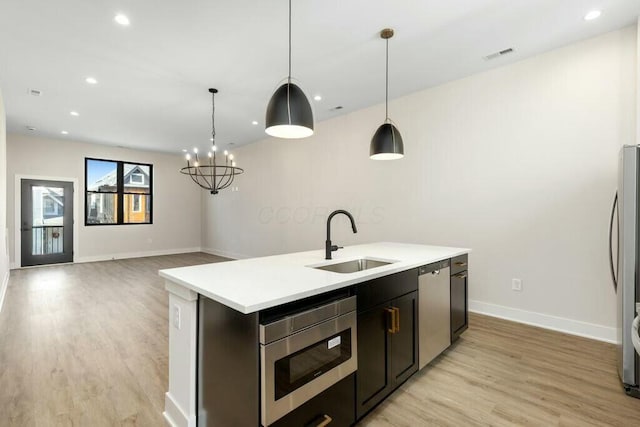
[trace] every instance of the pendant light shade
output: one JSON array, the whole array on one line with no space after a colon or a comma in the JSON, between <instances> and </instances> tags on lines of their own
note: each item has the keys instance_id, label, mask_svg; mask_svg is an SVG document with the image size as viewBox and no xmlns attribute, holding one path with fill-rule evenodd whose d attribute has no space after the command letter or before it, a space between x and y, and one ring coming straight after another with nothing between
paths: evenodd
<instances>
[{"instance_id":1,"label":"pendant light shade","mask_svg":"<svg viewBox=\"0 0 640 427\"><path fill-rule=\"evenodd\" d=\"M268 135L281 138L287 138L291 139L309 137L314 133L313 114L309 101L301 88L291 82L291 0L289 0L289 26L288 75L287 82L279 87L272 96L267 107L265 122L265 131Z\"/></svg>"},{"instance_id":2,"label":"pendant light shade","mask_svg":"<svg viewBox=\"0 0 640 427\"><path fill-rule=\"evenodd\" d=\"M402 158L404 155L404 149L402 137L398 129L392 123L384 123L376 131L371 141L370 148L370 158L376 160L393 160Z\"/></svg>"},{"instance_id":3,"label":"pendant light shade","mask_svg":"<svg viewBox=\"0 0 640 427\"><path fill-rule=\"evenodd\" d=\"M266 124L265 132L271 136L283 138L303 138L313 135L313 115L310 103L301 88L293 83L287 82L279 87L272 96L267 107L265 124Z\"/></svg>"},{"instance_id":4,"label":"pendant light shade","mask_svg":"<svg viewBox=\"0 0 640 427\"><path fill-rule=\"evenodd\" d=\"M388 67L389 63L388 56L388 39L394 36L394 32L391 28L381 30L380 37L386 40L386 73L385 112L386 118L384 123L378 128L373 137L370 144L370 158L374 160L395 160L404 157L404 147L402 138L400 133L396 126L392 124L388 114Z\"/></svg>"}]
</instances>

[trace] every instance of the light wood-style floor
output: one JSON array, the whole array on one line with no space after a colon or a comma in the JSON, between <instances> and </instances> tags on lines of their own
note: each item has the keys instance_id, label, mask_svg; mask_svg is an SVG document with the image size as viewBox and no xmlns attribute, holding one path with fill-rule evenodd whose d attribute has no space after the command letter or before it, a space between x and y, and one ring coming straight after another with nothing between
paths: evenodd
<instances>
[{"instance_id":1,"label":"light wood-style floor","mask_svg":"<svg viewBox=\"0 0 640 427\"><path fill-rule=\"evenodd\" d=\"M157 269L219 261L224 259L204 254L181 255L37 268L12 272L3 310L0 314L0 426L163 426L162 414L168 374L168 299ZM471 315L470 328L454 346L424 370L416 374L361 422L361 426L506 426L521 425L544 426L640 426L640 400L626 397L619 383L615 366L615 348L611 345L478 315Z\"/></svg>"}]
</instances>

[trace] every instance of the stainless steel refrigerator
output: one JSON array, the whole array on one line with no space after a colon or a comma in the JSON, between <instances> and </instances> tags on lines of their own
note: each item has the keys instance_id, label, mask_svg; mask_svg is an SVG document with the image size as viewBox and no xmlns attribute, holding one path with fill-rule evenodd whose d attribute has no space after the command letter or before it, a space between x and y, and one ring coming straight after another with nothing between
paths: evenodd
<instances>
[{"instance_id":1,"label":"stainless steel refrigerator","mask_svg":"<svg viewBox=\"0 0 640 427\"><path fill-rule=\"evenodd\" d=\"M618 350L618 371L627 394L640 398L639 378L640 370L640 356L634 347L633 334L637 334L637 322L634 330L634 319L637 315L637 305L640 301L640 281L639 275L640 257L640 146L625 146L621 149L620 160L618 190L611 213L610 232L610 263L613 280L617 295L617 328ZM617 222L617 262L614 262L614 252L613 248L615 244L611 238Z\"/></svg>"}]
</instances>

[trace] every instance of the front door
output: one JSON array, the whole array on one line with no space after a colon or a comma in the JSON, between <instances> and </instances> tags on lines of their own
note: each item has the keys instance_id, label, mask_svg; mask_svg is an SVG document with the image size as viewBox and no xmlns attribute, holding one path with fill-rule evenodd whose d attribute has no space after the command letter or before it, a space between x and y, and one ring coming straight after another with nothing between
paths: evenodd
<instances>
[{"instance_id":1,"label":"front door","mask_svg":"<svg viewBox=\"0 0 640 427\"><path fill-rule=\"evenodd\" d=\"M22 267L29 266L69 262L73 262L73 182L68 182L21 179L21 263Z\"/></svg>"}]
</instances>

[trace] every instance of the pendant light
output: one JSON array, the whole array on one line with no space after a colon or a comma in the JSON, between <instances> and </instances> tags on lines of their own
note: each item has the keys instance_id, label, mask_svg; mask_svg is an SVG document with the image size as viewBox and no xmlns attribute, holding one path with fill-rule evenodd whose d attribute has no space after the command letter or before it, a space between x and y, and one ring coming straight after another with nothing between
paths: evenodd
<instances>
[{"instance_id":1,"label":"pendant light","mask_svg":"<svg viewBox=\"0 0 640 427\"><path fill-rule=\"evenodd\" d=\"M378 128L373 137L370 144L370 158L376 160L393 160L402 158L404 154L403 140L399 131L389 118L388 109L389 75L388 68L389 64L388 53L388 48L389 40L394 34L394 30L388 28L382 30L380 34L381 38L386 40L386 82L385 105L385 122Z\"/></svg>"},{"instance_id":2,"label":"pendant light","mask_svg":"<svg viewBox=\"0 0 640 427\"><path fill-rule=\"evenodd\" d=\"M312 135L314 126L311 106L306 96L300 87L291 82L291 0L289 0L289 64L287 81L276 90L269 101L266 112L265 127L265 131L268 135L276 137L292 139L308 137Z\"/></svg>"}]
</instances>

